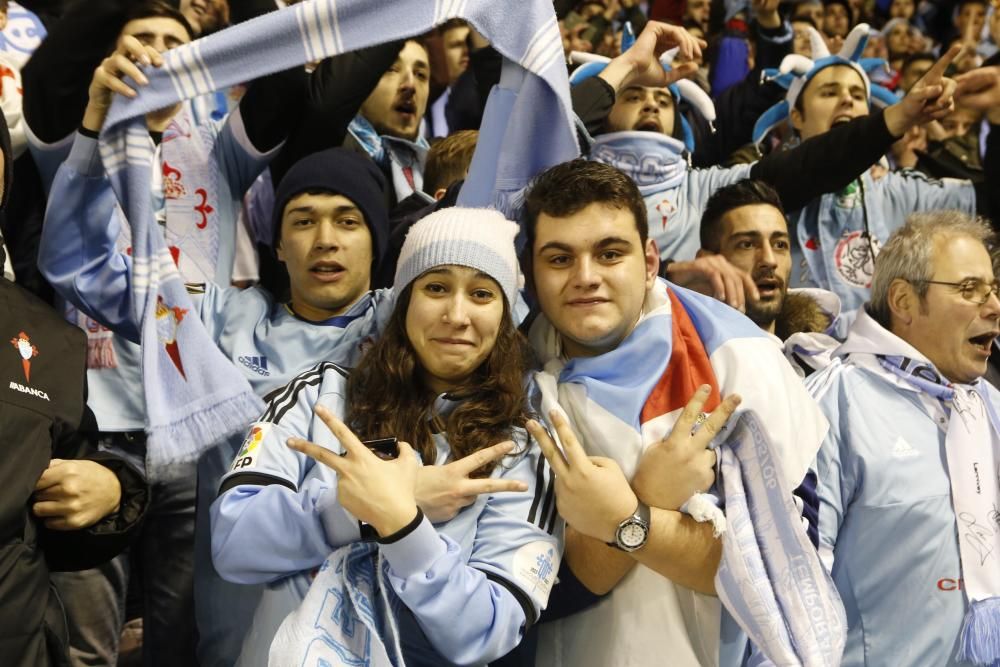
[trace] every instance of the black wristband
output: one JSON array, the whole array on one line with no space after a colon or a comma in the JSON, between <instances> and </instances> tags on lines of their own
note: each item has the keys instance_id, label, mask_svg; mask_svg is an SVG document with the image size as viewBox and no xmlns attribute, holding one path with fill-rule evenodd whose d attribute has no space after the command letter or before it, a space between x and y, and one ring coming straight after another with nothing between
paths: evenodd
<instances>
[{"instance_id":1,"label":"black wristband","mask_svg":"<svg viewBox=\"0 0 1000 667\"><path fill-rule=\"evenodd\" d=\"M407 525L395 532L387 536L377 538L378 544L389 544L397 542L416 530L417 527L422 523L424 516L422 511L418 506L417 512L413 520Z\"/></svg>"}]
</instances>

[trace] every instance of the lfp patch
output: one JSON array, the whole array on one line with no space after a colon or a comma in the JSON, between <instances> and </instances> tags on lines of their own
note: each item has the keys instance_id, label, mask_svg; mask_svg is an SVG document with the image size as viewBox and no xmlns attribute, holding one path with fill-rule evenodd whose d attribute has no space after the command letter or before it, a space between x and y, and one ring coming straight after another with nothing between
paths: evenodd
<instances>
[{"instance_id":1,"label":"lfp patch","mask_svg":"<svg viewBox=\"0 0 1000 667\"><path fill-rule=\"evenodd\" d=\"M544 541L533 541L519 548L513 559L513 573L515 578L525 589L529 594L540 597L543 601L547 599L555 580L558 564L555 547L552 543Z\"/></svg>"},{"instance_id":2,"label":"lfp patch","mask_svg":"<svg viewBox=\"0 0 1000 667\"><path fill-rule=\"evenodd\" d=\"M272 424L265 422L253 423L249 432L231 466L231 472L239 471L254 467L257 462L259 446L271 428Z\"/></svg>"}]
</instances>

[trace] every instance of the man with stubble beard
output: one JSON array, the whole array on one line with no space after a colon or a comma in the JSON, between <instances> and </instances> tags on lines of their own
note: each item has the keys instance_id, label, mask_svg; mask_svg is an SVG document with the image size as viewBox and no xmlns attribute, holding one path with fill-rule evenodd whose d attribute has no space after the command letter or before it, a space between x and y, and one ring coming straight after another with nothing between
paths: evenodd
<instances>
[{"instance_id":1,"label":"man with stubble beard","mask_svg":"<svg viewBox=\"0 0 1000 667\"><path fill-rule=\"evenodd\" d=\"M764 182L747 179L720 189L708 200L702 219L700 234L702 243L697 257L720 255L736 268L747 273L757 289L757 295L747 294L745 306L745 315L767 332L774 334L776 320L780 314L786 297L791 270L790 240L783 208L776 192Z\"/></svg>"}]
</instances>

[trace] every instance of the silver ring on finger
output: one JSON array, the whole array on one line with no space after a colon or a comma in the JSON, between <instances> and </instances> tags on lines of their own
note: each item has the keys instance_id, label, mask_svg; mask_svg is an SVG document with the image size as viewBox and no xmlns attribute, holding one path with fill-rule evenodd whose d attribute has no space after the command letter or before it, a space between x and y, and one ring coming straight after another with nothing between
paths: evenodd
<instances>
[{"instance_id":1,"label":"silver ring on finger","mask_svg":"<svg viewBox=\"0 0 1000 667\"><path fill-rule=\"evenodd\" d=\"M709 415L705 412L700 412L696 418L693 425L691 431L691 433L693 436L708 419Z\"/></svg>"}]
</instances>

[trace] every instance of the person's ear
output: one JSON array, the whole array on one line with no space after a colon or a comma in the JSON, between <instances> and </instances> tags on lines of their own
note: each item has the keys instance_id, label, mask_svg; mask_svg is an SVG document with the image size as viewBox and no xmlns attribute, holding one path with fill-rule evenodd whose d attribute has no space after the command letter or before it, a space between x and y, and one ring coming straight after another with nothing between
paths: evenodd
<instances>
[{"instance_id":1,"label":"person's ear","mask_svg":"<svg viewBox=\"0 0 1000 667\"><path fill-rule=\"evenodd\" d=\"M696 253L696 259L698 258L709 257L717 254L704 248L699 248Z\"/></svg>"},{"instance_id":2,"label":"person's ear","mask_svg":"<svg viewBox=\"0 0 1000 667\"><path fill-rule=\"evenodd\" d=\"M797 131L801 131L801 127L804 120L803 115L797 108L792 108L789 116L792 127Z\"/></svg>"},{"instance_id":3,"label":"person's ear","mask_svg":"<svg viewBox=\"0 0 1000 667\"><path fill-rule=\"evenodd\" d=\"M888 305L893 322L906 326L912 324L919 305L919 298L911 284L903 279L897 278L890 285L888 293Z\"/></svg>"},{"instance_id":4,"label":"person's ear","mask_svg":"<svg viewBox=\"0 0 1000 667\"><path fill-rule=\"evenodd\" d=\"M652 238L648 238L646 242L644 251L645 265L645 283L646 289L650 289L654 285L655 281L659 274L660 262L659 252L656 243Z\"/></svg>"},{"instance_id":5,"label":"person's ear","mask_svg":"<svg viewBox=\"0 0 1000 667\"><path fill-rule=\"evenodd\" d=\"M285 259L282 247L282 240L279 236L274 246L275 255L280 262L285 263Z\"/></svg>"},{"instance_id":6,"label":"person's ear","mask_svg":"<svg viewBox=\"0 0 1000 667\"><path fill-rule=\"evenodd\" d=\"M447 188L439 188L434 192L433 197L435 201L439 201L445 196L447 192Z\"/></svg>"}]
</instances>

